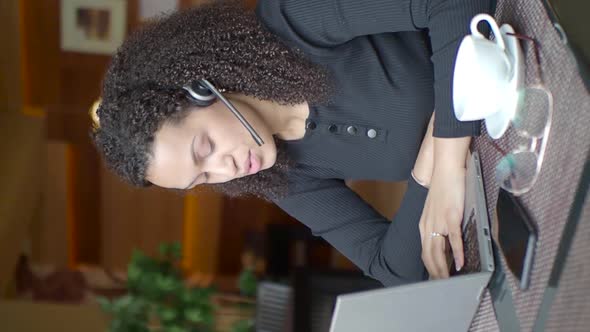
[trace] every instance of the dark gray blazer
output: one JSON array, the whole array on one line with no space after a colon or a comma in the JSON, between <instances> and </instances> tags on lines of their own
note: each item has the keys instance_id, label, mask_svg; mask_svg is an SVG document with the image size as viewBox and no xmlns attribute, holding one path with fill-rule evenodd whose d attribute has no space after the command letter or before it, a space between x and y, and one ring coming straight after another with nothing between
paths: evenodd
<instances>
[{"instance_id":1,"label":"dark gray blazer","mask_svg":"<svg viewBox=\"0 0 590 332\"><path fill-rule=\"evenodd\" d=\"M276 201L282 209L309 227L314 234L324 238L370 276L389 286L425 279L427 275L421 260L421 248L418 223L428 191L411 180L401 206L392 222L380 215L345 185L344 179L375 179L399 181L408 179L432 112L436 107L435 136L452 137L479 135L479 122L461 123L453 115L450 86L455 56L461 38L468 33L469 21L476 13L493 11L488 0L259 0L256 13L264 25L288 44L301 50L313 61L328 68L337 82L337 92L328 105L311 105L304 139L286 142L287 149L298 165L290 174L292 185L287 197Z\"/></svg>"}]
</instances>

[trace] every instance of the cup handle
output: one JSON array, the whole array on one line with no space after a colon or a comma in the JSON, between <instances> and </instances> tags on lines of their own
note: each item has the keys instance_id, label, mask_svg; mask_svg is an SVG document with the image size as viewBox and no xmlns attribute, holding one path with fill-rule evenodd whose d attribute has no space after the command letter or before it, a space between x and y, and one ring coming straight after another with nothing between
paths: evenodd
<instances>
[{"instance_id":1,"label":"cup handle","mask_svg":"<svg viewBox=\"0 0 590 332\"><path fill-rule=\"evenodd\" d=\"M488 22L493 32L495 37L495 41L502 50L506 49L505 45L500 29L497 24L494 18L488 14L483 13L481 14L475 15L471 21L470 28L472 34L477 37L481 38L485 38L477 28L478 23L484 20Z\"/></svg>"}]
</instances>

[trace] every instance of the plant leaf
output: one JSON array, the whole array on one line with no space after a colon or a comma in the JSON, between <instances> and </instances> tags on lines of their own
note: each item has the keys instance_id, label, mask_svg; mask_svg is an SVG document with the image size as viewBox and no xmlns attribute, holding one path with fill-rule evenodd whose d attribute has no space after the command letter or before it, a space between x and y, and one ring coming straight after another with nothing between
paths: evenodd
<instances>
[{"instance_id":1,"label":"plant leaf","mask_svg":"<svg viewBox=\"0 0 590 332\"><path fill-rule=\"evenodd\" d=\"M104 297L97 297L96 299L102 309L103 310L110 313L111 311L112 313L113 306L111 302L108 298Z\"/></svg>"},{"instance_id":2,"label":"plant leaf","mask_svg":"<svg viewBox=\"0 0 590 332\"><path fill-rule=\"evenodd\" d=\"M161 306L157 310L159 318L163 321L168 322L175 320L178 316L176 310L173 309L173 308Z\"/></svg>"},{"instance_id":3,"label":"plant leaf","mask_svg":"<svg viewBox=\"0 0 590 332\"><path fill-rule=\"evenodd\" d=\"M184 310L184 314L187 319L192 322L197 323L201 322L204 320L204 316L202 311L196 308L190 308Z\"/></svg>"},{"instance_id":4,"label":"plant leaf","mask_svg":"<svg viewBox=\"0 0 590 332\"><path fill-rule=\"evenodd\" d=\"M181 326L172 326L165 329L166 332L189 332L188 329L185 328Z\"/></svg>"}]
</instances>

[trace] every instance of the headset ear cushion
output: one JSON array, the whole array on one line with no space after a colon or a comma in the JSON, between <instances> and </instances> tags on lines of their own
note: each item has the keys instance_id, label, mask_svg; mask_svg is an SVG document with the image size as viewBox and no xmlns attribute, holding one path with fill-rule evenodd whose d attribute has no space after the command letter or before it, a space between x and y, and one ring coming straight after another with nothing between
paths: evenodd
<instances>
[{"instance_id":1,"label":"headset ear cushion","mask_svg":"<svg viewBox=\"0 0 590 332\"><path fill-rule=\"evenodd\" d=\"M213 104L216 98L215 94L211 91L205 86L198 81L194 81L188 86L184 86L183 89L187 92L187 96L190 101L194 104L198 106L205 107Z\"/></svg>"}]
</instances>

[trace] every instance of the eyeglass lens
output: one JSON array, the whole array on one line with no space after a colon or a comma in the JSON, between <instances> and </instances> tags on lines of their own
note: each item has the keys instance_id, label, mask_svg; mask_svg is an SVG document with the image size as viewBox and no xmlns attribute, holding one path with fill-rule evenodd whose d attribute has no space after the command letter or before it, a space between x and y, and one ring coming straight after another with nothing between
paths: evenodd
<instances>
[{"instance_id":1,"label":"eyeglass lens","mask_svg":"<svg viewBox=\"0 0 590 332\"><path fill-rule=\"evenodd\" d=\"M510 153L502 158L497 165L495 171L496 180L501 187L508 191L518 195L524 193L530 189L534 183L538 174L538 157L536 153L531 151L521 151Z\"/></svg>"},{"instance_id":2,"label":"eyeglass lens","mask_svg":"<svg viewBox=\"0 0 590 332\"><path fill-rule=\"evenodd\" d=\"M549 121L549 113L551 108L549 95L546 91L540 88L534 88L528 87L519 92L519 99L517 111L513 120L511 123L520 136L539 138L543 136L545 129Z\"/></svg>"}]
</instances>

